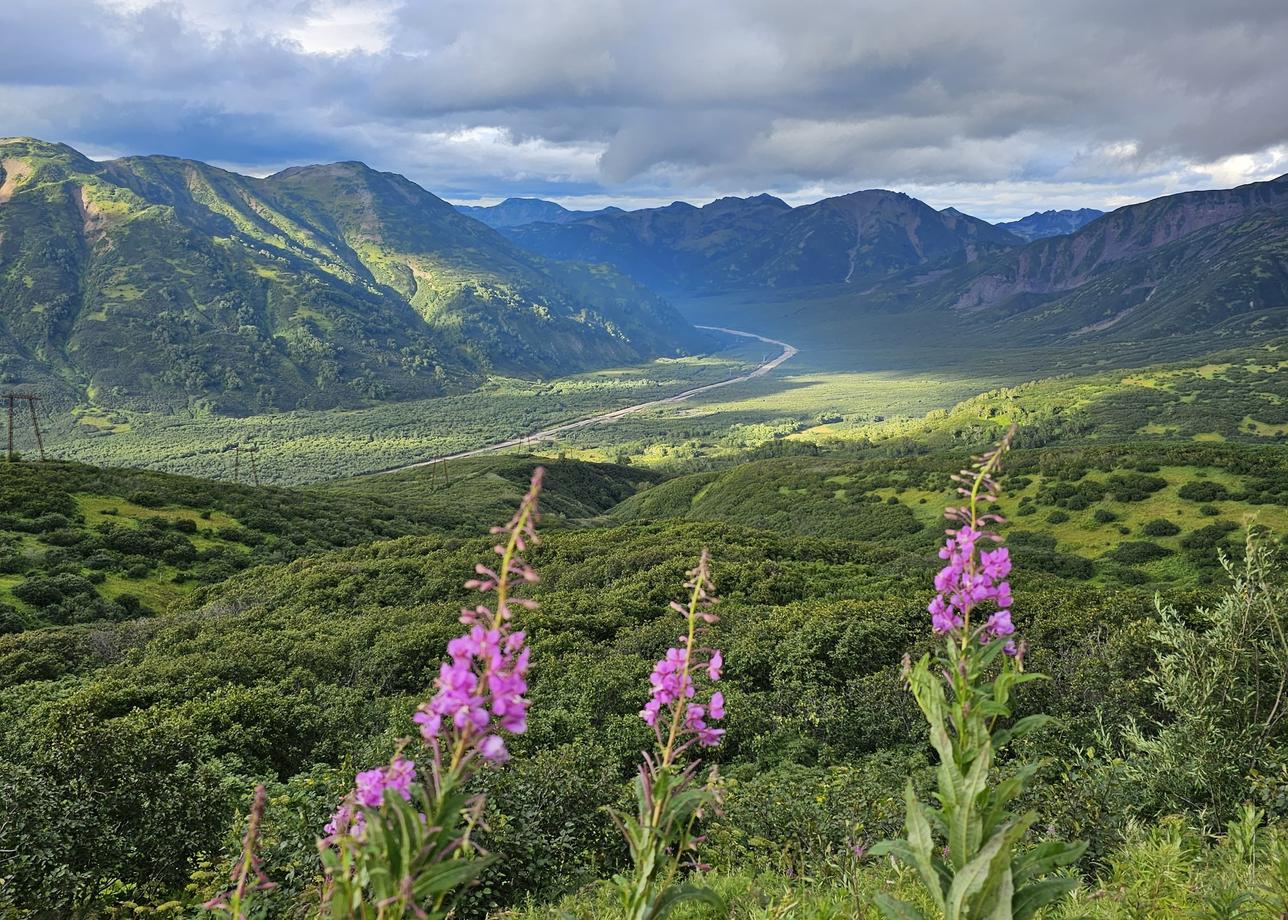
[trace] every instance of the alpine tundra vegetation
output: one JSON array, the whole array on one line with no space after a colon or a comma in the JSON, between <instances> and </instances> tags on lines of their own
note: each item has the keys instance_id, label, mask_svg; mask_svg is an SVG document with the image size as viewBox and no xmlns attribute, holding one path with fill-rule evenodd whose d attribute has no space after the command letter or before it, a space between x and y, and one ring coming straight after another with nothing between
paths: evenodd
<instances>
[{"instance_id":1,"label":"alpine tundra vegetation","mask_svg":"<svg viewBox=\"0 0 1288 920\"><path fill-rule=\"evenodd\" d=\"M1288 920L1288 3L1233 3L820 0L492 0L5 0L0 3L0 754L0 920Z\"/></svg>"}]
</instances>

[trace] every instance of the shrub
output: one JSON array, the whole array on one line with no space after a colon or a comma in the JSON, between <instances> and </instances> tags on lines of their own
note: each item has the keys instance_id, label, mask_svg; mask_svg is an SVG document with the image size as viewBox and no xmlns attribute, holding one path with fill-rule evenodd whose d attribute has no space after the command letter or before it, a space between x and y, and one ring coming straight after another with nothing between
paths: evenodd
<instances>
[{"instance_id":1,"label":"shrub","mask_svg":"<svg viewBox=\"0 0 1288 920\"><path fill-rule=\"evenodd\" d=\"M1180 526L1171 521L1160 518L1149 521L1143 526L1142 531L1145 535L1153 537L1162 537L1173 536L1181 532Z\"/></svg>"},{"instance_id":2,"label":"shrub","mask_svg":"<svg viewBox=\"0 0 1288 920\"><path fill-rule=\"evenodd\" d=\"M23 632L27 627L26 619L16 608L9 604L0 603L0 635Z\"/></svg>"},{"instance_id":3,"label":"shrub","mask_svg":"<svg viewBox=\"0 0 1288 920\"><path fill-rule=\"evenodd\" d=\"M1160 623L1153 636L1158 645L1156 668L1149 678L1160 707L1168 716L1147 728L1133 726L1127 737L1136 755L1129 762L1134 779L1147 794L1154 809L1208 815L1219 820L1229 820L1247 795L1249 773L1264 761L1266 753L1288 739L1284 683L1288 670L1288 594L1278 576L1275 553L1266 536L1254 529L1248 534L1243 564L1237 569L1228 561L1223 565L1232 582L1230 590L1214 607L1197 610L1197 623L1182 617L1174 607L1158 604Z\"/></svg>"},{"instance_id":4,"label":"shrub","mask_svg":"<svg viewBox=\"0 0 1288 920\"><path fill-rule=\"evenodd\" d=\"M1142 471L1111 475L1106 484L1109 492L1115 500L1122 502L1131 502L1142 501L1166 487L1167 481L1160 476L1146 475Z\"/></svg>"},{"instance_id":5,"label":"shrub","mask_svg":"<svg viewBox=\"0 0 1288 920\"><path fill-rule=\"evenodd\" d=\"M96 596L96 592L92 583L80 575L64 574L51 577L33 577L15 586L11 591L18 599L34 607L41 608L57 605L69 597Z\"/></svg>"},{"instance_id":6,"label":"shrub","mask_svg":"<svg viewBox=\"0 0 1288 920\"><path fill-rule=\"evenodd\" d=\"M1064 523L1070 520L1070 516L1067 512L1060 510L1053 510L1047 517L1047 522L1053 524L1059 524Z\"/></svg>"},{"instance_id":7,"label":"shrub","mask_svg":"<svg viewBox=\"0 0 1288 920\"><path fill-rule=\"evenodd\" d=\"M1148 541L1131 541L1121 543L1113 550L1105 554L1106 558L1125 565L1135 565L1149 562L1172 555L1174 551L1170 549Z\"/></svg>"},{"instance_id":8,"label":"shrub","mask_svg":"<svg viewBox=\"0 0 1288 920\"><path fill-rule=\"evenodd\" d=\"M1102 508L1096 510L1093 515L1094 522L1102 524L1111 523L1118 520L1118 515L1112 511Z\"/></svg>"},{"instance_id":9,"label":"shrub","mask_svg":"<svg viewBox=\"0 0 1288 920\"><path fill-rule=\"evenodd\" d=\"M1228 490L1220 484L1209 480L1193 480L1182 485L1178 491L1178 496L1183 499L1195 502L1209 502L1223 500L1229 497Z\"/></svg>"},{"instance_id":10,"label":"shrub","mask_svg":"<svg viewBox=\"0 0 1288 920\"><path fill-rule=\"evenodd\" d=\"M1205 553L1221 545L1226 535L1238 529L1237 525L1228 521L1219 521L1192 532L1181 539L1181 547L1189 551Z\"/></svg>"}]
</instances>

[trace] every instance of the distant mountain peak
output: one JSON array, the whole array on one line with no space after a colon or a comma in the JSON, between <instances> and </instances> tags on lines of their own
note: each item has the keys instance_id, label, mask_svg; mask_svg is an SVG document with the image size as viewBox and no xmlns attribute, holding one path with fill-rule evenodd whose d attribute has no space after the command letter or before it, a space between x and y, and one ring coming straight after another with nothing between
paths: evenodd
<instances>
[{"instance_id":1,"label":"distant mountain peak","mask_svg":"<svg viewBox=\"0 0 1288 920\"><path fill-rule=\"evenodd\" d=\"M1082 208L1075 210L1060 210L1050 209L1033 213L1018 220L995 224L1027 242L1072 233L1105 214L1101 210L1089 208Z\"/></svg>"},{"instance_id":2,"label":"distant mountain peak","mask_svg":"<svg viewBox=\"0 0 1288 920\"><path fill-rule=\"evenodd\" d=\"M791 210L791 206L781 199L767 193L762 193L757 195L748 197L726 196L719 198L703 206L703 209L756 206L768 206L784 211Z\"/></svg>"},{"instance_id":3,"label":"distant mountain peak","mask_svg":"<svg viewBox=\"0 0 1288 920\"><path fill-rule=\"evenodd\" d=\"M603 211L594 220L535 223L511 227L503 232L521 245L548 257L610 264L636 280L661 290L687 292L763 287L783 287L867 283L896 272L927 264L945 265L971 261L995 249L1020 245L1018 238L983 221L956 212L943 214L903 192L870 188L796 207L770 195L720 198L699 208L681 201L663 207L611 214Z\"/></svg>"},{"instance_id":4,"label":"distant mountain peak","mask_svg":"<svg viewBox=\"0 0 1288 920\"><path fill-rule=\"evenodd\" d=\"M454 206L459 212L496 229L504 229L536 223L565 223L578 221L601 214L614 212L620 209L611 208L595 211L577 211L569 209L555 202L539 198L514 196L505 199L498 204L487 206L462 204Z\"/></svg>"}]
</instances>

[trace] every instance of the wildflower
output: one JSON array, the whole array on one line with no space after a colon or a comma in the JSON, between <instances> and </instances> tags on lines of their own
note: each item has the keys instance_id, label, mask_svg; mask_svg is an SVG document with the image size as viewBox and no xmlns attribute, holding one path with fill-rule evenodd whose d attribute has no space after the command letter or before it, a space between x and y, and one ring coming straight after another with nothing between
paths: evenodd
<instances>
[{"instance_id":1,"label":"wildflower","mask_svg":"<svg viewBox=\"0 0 1288 920\"><path fill-rule=\"evenodd\" d=\"M1013 639L1010 554L992 530L1003 518L981 508L996 501L1000 493L993 477L1014 434L1014 428L995 448L978 459L976 465L955 478L968 503L945 514L959 526L948 530L938 556L947 563L934 578L935 596L928 606L933 630L944 637L941 651L933 657L928 652L915 664L905 654L902 674L928 723L930 739L939 755L937 804L922 804L910 779L905 787L907 838L900 841L883 841L868 851L875 856L891 856L914 869L935 914L964 918L1013 916L1025 920L1043 905L1056 902L1079 883L1056 872L1079 858L1086 846L1048 840L1033 848L1023 842L1037 814L1015 814L1011 809L1037 767L1023 764L1004 782L991 767L1002 747L1044 723L1041 716L1017 720L1006 731L994 732L994 722L1012 718L1009 702L1013 688L1038 677L1023 670L1024 643ZM922 916L921 909L883 892L875 897L875 905L886 918Z\"/></svg>"},{"instance_id":2,"label":"wildflower","mask_svg":"<svg viewBox=\"0 0 1288 920\"><path fill-rule=\"evenodd\" d=\"M718 776L713 768L705 785L697 781L697 761L681 767L678 760L690 746L716 747L726 731L711 724L725 718L725 701L722 692L707 693L696 681L704 671L708 682L719 681L724 663L721 650L701 648L697 642L706 625L718 621L709 609L717 600L710 594L709 556L705 551L685 586L692 589L688 606L672 602L671 607L685 617L686 633L654 666L649 678L649 698L639 715L653 730L659 749L645 755L636 784L638 811L634 816L611 812L629 845L635 874L615 876L625 920L640 920L661 915L658 907L691 898L720 903L713 893L690 887L680 887L674 882L682 866L699 866L695 853L701 837L696 834L696 825L707 809L719 805Z\"/></svg>"},{"instance_id":3,"label":"wildflower","mask_svg":"<svg viewBox=\"0 0 1288 920\"><path fill-rule=\"evenodd\" d=\"M991 512L979 513L980 503L993 503L999 496L999 489L992 475L1002 455L1009 447L1009 434L996 449L982 457L976 471L966 470L954 478L959 484L958 491L970 500L965 507L948 509L946 516L960 525L946 531L947 538L937 555L948 563L936 575L934 580L935 596L927 607L934 633L963 636L971 632L973 614L981 607L992 607L990 614L974 632L981 643L1012 635L1016 631L1011 618L1012 594L1007 577L1013 568L1009 553L1005 545L983 550L981 542L999 543L1002 537L988 529L1004 521L1000 515ZM1008 641L1007 654L1013 654L1014 644Z\"/></svg>"},{"instance_id":4,"label":"wildflower","mask_svg":"<svg viewBox=\"0 0 1288 920\"><path fill-rule=\"evenodd\" d=\"M514 735L525 733L530 702L525 698L530 657L524 630L512 630L512 607L535 609L535 602L509 596L513 579L528 584L538 582L538 576L520 554L536 542L537 500L544 469L535 470L532 487L512 520L505 526L492 530L509 538L492 549L501 559L496 569L479 563L465 587L496 596L495 609L482 603L462 609L460 619L469 630L447 644L449 660L441 664L434 697L422 704L412 718L438 762L444 743L452 750L451 763L463 764L476 755L491 763L503 763L509 756L502 733Z\"/></svg>"},{"instance_id":5,"label":"wildflower","mask_svg":"<svg viewBox=\"0 0 1288 920\"><path fill-rule=\"evenodd\" d=\"M512 519L491 533L504 536L492 549L501 559L495 568L479 564L466 588L494 595L492 605L479 603L461 609L460 620L466 632L448 642L447 657L440 665L433 694L412 716L430 756L425 783L420 780L413 760L396 755L387 766L357 773L354 787L325 827L320 851L337 905L363 899L366 886L374 899L384 904L414 897L411 876L394 878L400 888L376 899L373 878L386 879L388 853L378 852L381 841L397 838L367 832L373 821L384 827L405 827L418 816L430 862L474 856L475 848L469 835L484 810L482 796L470 796L463 789L479 763L499 764L509 759L505 736L525 733L530 702L526 697L530 650L526 646L526 632L512 628L514 609L534 609L535 601L510 596L514 583L531 584L539 579L521 554L536 542L537 502L544 469L535 470L530 488ZM452 875L455 880L435 892L431 902L438 907L447 904L452 892L468 875ZM375 873L355 868L360 862L378 867ZM399 798L386 801L390 789Z\"/></svg>"},{"instance_id":6,"label":"wildflower","mask_svg":"<svg viewBox=\"0 0 1288 920\"><path fill-rule=\"evenodd\" d=\"M709 705L709 714L714 719L719 720L724 718L724 698L722 692L717 691L712 695Z\"/></svg>"}]
</instances>

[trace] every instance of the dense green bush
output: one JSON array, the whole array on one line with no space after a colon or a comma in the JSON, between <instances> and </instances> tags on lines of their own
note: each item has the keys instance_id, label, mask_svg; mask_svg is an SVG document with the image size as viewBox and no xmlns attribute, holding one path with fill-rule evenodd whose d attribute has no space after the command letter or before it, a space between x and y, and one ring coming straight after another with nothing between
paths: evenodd
<instances>
[{"instance_id":1,"label":"dense green bush","mask_svg":"<svg viewBox=\"0 0 1288 920\"><path fill-rule=\"evenodd\" d=\"M1209 480L1193 480L1182 485L1177 493L1180 498L1197 503L1204 503L1222 500L1230 497L1228 490L1222 484Z\"/></svg>"},{"instance_id":2,"label":"dense green bush","mask_svg":"<svg viewBox=\"0 0 1288 920\"><path fill-rule=\"evenodd\" d=\"M161 895L218 842L254 780L298 786L320 766L379 762L393 732L433 681L433 666L456 631L460 576L489 544L478 540L410 538L303 559L284 567L235 576L226 586L204 592L202 606L144 629L133 623L85 632L61 629L0 638L0 757L58 787L78 776L77 812L55 803L48 820L124 827L155 841L156 853L146 858L115 849L119 837L66 844L87 887L118 877ZM549 842L557 863L487 882L498 902L572 887L621 856L615 844L588 814L569 815L570 829L545 814L546 803L570 796L569 776L605 777L579 791L598 807L620 792L647 737L635 703L649 664L674 637L664 607L689 558L706 545L722 547L714 574L724 600L716 637L727 656L728 739L718 757L733 775L750 777L778 766L823 771L882 755L896 777L904 746L918 720L899 681L899 657L924 642L924 590L931 573L929 554L687 522L555 533L531 557L545 578L535 591L543 606L530 626L534 652L531 729L515 750L516 763L537 758L531 772L499 777L488 845L525 867L540 848L514 822L568 842ZM1150 596L1082 589L1026 571L1016 583L1034 666L1057 676L1051 684L1026 688L1025 708L1040 706L1068 721L1067 739L1090 743L1099 705L1124 714L1141 711L1130 682L1140 653L1105 657L1103 641L1151 611ZM131 789L166 790L174 805L130 818ZM819 852L817 842L783 815L778 839L795 852ZM313 843L308 837L290 843L293 865L306 858ZM734 848L736 827L724 823L718 834ZM761 827L776 819L768 803L755 819ZM59 685L28 681L61 676ZM271 806L268 831L279 831Z\"/></svg>"},{"instance_id":3,"label":"dense green bush","mask_svg":"<svg viewBox=\"0 0 1288 920\"><path fill-rule=\"evenodd\" d=\"M1131 541L1121 543L1104 557L1125 565L1135 565L1149 562L1169 556L1173 554L1173 550L1155 543L1147 541Z\"/></svg>"},{"instance_id":4,"label":"dense green bush","mask_svg":"<svg viewBox=\"0 0 1288 920\"><path fill-rule=\"evenodd\" d=\"M465 595L459 582L490 542L462 537L476 511L509 500L532 461L501 458L444 486L410 474L298 492L207 484L153 474L51 465L49 471L0 470L0 486L16 496L5 558L29 576L14 582L15 605L0 609L0 789L35 789L0 829L0 852L22 848L14 827L31 827L31 845L0 868L7 896L66 916L180 897L194 871L203 897L218 890L250 788L263 781L270 789L265 858L283 912L317 884L316 833L356 765L381 762L427 691ZM646 470L551 464L553 523L611 512L626 524L612 529L558 529L532 557L545 579L534 590L544 606L531 623L534 710L510 767L479 779L491 802L481 842L501 857L471 894L464 917L558 895L617 870L625 854L600 808L621 805L634 762L649 739L636 714L649 663L675 639L664 609L691 556L711 545L723 617L713 636L727 655L728 736L715 758L730 781L724 813L711 824L702 857L726 872L817 873L856 866L851 848L891 834L903 808L897 790L907 775L927 791L927 752L913 745L920 719L903 686L898 659L923 651L935 534L918 502L881 497L946 486L942 455L879 461L787 456L664 482ZM1148 738L1161 737L1178 717L1145 679L1164 643L1155 633L1154 591L1114 585L1147 578L1131 566L1167 556L1167 548L1143 541L1122 542L1101 564L1067 552L1036 516L1011 535L1018 620L1030 645L1027 663L1053 679L1021 688L1015 709L1052 712L1058 724L1025 742L1023 756L1049 760L1031 798L1060 836L1092 838L1095 873L1136 818L1154 820L1170 799L1126 776L1146 761L1127 757L1119 732L1134 719ZM1015 462L1044 490L1054 472L1078 487L1062 501L1154 494L1157 467L1224 465L1267 501L1287 493L1269 451L1190 444L1017 452ZM1276 737L1230 785L1273 812L1288 799L1288 761ZM1222 520L1184 537L1185 552L1147 570L1194 578L1226 548L1236 525ZM125 503L92 528L60 495L127 496L138 490L164 498L154 524ZM163 576L193 592L161 619L135 620ZM1184 624L1201 625L1193 610L1216 602L1211 588L1160 587ZM5 634L5 624L81 624ZM51 482L50 495L28 502L20 493ZM130 574L136 596L115 595ZM1144 479L1116 478L1135 463ZM1047 503L1051 521L1073 519Z\"/></svg>"},{"instance_id":5,"label":"dense green bush","mask_svg":"<svg viewBox=\"0 0 1288 920\"><path fill-rule=\"evenodd\" d=\"M1162 537L1173 536L1181 532L1180 526L1171 521L1162 518L1149 521L1143 526L1142 531L1145 535L1153 537Z\"/></svg>"},{"instance_id":6,"label":"dense green bush","mask_svg":"<svg viewBox=\"0 0 1288 920\"><path fill-rule=\"evenodd\" d=\"M1270 752L1281 750L1288 737L1285 684L1288 673L1288 591L1284 588L1275 547L1253 532L1241 565L1225 564L1233 585L1217 604L1198 610L1191 623L1172 606L1160 606L1160 623L1153 637L1157 645L1157 664L1150 681L1167 716L1150 729L1134 728L1127 737L1137 753L1129 762L1132 778L1143 794L1143 800L1159 811L1183 811L1223 823L1233 818L1238 807L1248 796L1250 774L1265 768Z\"/></svg>"}]
</instances>

